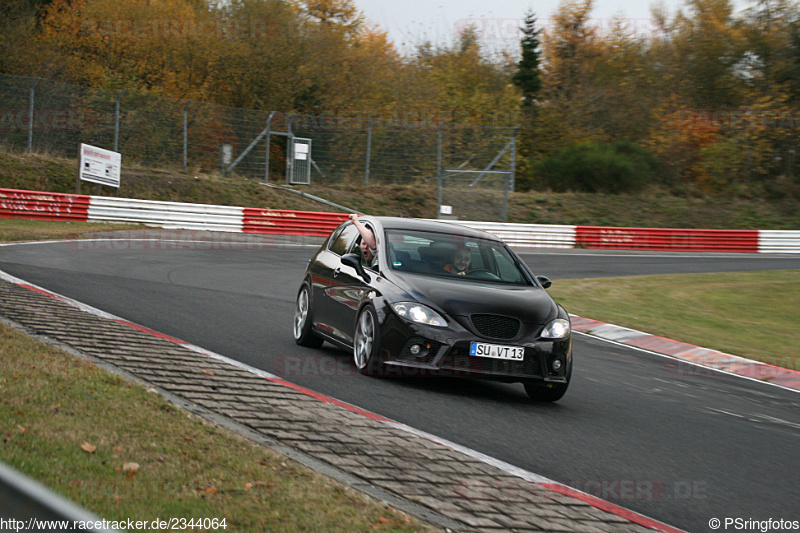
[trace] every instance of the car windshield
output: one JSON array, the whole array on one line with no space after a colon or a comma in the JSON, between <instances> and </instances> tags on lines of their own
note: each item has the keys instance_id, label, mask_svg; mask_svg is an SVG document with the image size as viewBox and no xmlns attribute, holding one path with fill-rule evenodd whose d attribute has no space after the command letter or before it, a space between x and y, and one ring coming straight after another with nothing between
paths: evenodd
<instances>
[{"instance_id":1,"label":"car windshield","mask_svg":"<svg viewBox=\"0 0 800 533\"><path fill-rule=\"evenodd\" d=\"M424 275L446 277L468 281L477 280L519 285L531 285L515 258L501 242L456 234L403 230L387 230L386 237L390 266L394 270Z\"/></svg>"}]
</instances>

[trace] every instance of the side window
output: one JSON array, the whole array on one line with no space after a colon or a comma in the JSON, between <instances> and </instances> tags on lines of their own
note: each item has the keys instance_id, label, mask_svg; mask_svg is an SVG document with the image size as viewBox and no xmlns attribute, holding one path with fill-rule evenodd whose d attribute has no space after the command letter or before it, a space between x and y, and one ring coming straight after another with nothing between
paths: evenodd
<instances>
[{"instance_id":1,"label":"side window","mask_svg":"<svg viewBox=\"0 0 800 533\"><path fill-rule=\"evenodd\" d=\"M343 228L341 232L333 239L329 247L329 250L334 253L341 256L348 252L351 248L359 235L357 228L351 224L349 224Z\"/></svg>"}]
</instances>

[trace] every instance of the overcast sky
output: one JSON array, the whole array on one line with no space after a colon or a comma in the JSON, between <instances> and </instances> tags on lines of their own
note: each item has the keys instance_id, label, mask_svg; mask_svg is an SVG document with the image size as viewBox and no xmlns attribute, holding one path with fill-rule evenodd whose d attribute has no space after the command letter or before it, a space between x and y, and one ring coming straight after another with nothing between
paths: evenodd
<instances>
[{"instance_id":1,"label":"overcast sky","mask_svg":"<svg viewBox=\"0 0 800 533\"><path fill-rule=\"evenodd\" d=\"M400 51L409 51L416 44L428 41L434 44L451 44L458 29L471 24L475 27L481 40L491 48L497 45L518 49L520 36L518 29L521 25L527 11L532 10L540 26L544 26L558 7L559 0L425 0L354 0L355 5L363 12L367 19L385 29ZM651 6L663 4L669 14L674 14L686 3L682 0L595 0L591 18L600 27L607 27L612 17L619 16L625 19L629 27L642 34L652 33ZM747 0L736 0L735 5L746 5Z\"/></svg>"}]
</instances>

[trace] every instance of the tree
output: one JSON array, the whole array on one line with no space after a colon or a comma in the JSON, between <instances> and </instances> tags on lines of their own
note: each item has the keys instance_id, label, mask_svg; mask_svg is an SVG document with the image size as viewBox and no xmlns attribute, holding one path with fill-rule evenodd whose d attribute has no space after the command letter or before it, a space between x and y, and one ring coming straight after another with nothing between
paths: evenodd
<instances>
[{"instance_id":1,"label":"tree","mask_svg":"<svg viewBox=\"0 0 800 533\"><path fill-rule=\"evenodd\" d=\"M354 4L352 0L296 0L294 2L305 15L311 20L331 28L336 28L343 31L350 36L355 36L361 28L364 22L364 17Z\"/></svg>"},{"instance_id":2,"label":"tree","mask_svg":"<svg viewBox=\"0 0 800 533\"><path fill-rule=\"evenodd\" d=\"M522 105L524 110L533 110L536 105L536 99L542 87L540 64L539 36L540 32L535 26L536 19L533 13L529 12L526 16L523 28L521 28L523 35L521 42L521 57L517 65L517 71L512 78L513 83L522 91L523 99Z\"/></svg>"},{"instance_id":3,"label":"tree","mask_svg":"<svg viewBox=\"0 0 800 533\"><path fill-rule=\"evenodd\" d=\"M457 41L449 47L434 47L427 43L419 47L416 55L417 71L423 83L429 84L434 89L436 101L435 106L445 114L452 114L457 122L476 124L500 124L504 126L517 123L520 95L518 90L511 82L513 65L505 65L494 63L484 56L474 27L467 27L460 33Z\"/></svg>"}]
</instances>

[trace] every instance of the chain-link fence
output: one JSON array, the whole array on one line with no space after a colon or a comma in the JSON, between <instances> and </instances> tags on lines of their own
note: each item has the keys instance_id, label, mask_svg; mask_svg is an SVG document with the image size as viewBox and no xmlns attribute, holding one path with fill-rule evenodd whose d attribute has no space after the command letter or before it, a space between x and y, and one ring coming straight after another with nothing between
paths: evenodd
<instances>
[{"instance_id":1,"label":"chain-link fence","mask_svg":"<svg viewBox=\"0 0 800 533\"><path fill-rule=\"evenodd\" d=\"M445 206L445 217L479 220L505 220L508 191L513 190L515 157L515 128L482 127L422 120L383 119L361 115L328 115L314 116L244 109L130 92L87 88L44 79L0 74L0 142L12 149L75 158L80 142L123 153L123 164L127 163L181 170L220 171L224 176L232 173L275 183L347 183L367 185L381 183L424 183L437 186L439 204ZM307 171L307 179L296 179L298 167ZM308 147L297 151L297 143Z\"/></svg>"}]
</instances>

